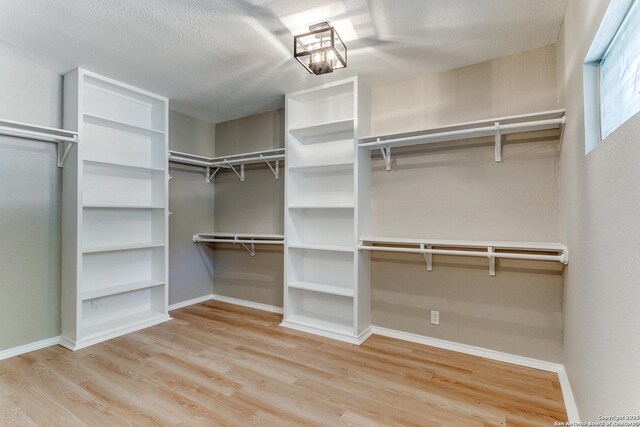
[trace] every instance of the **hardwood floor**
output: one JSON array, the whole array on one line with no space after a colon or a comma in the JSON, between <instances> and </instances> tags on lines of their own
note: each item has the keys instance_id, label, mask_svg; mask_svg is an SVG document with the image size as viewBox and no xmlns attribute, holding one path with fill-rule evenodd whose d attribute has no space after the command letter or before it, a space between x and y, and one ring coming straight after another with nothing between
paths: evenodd
<instances>
[{"instance_id":1,"label":"hardwood floor","mask_svg":"<svg viewBox=\"0 0 640 427\"><path fill-rule=\"evenodd\" d=\"M268 425L277 426L300 425L412 425L529 425L552 426L554 421L567 421L560 386L555 374L377 336L358 347L278 327L282 316L217 302L208 302L171 312L173 321L115 339L74 353L56 346L0 361L0 425L81 425L104 426L133 425Z\"/></svg>"}]
</instances>

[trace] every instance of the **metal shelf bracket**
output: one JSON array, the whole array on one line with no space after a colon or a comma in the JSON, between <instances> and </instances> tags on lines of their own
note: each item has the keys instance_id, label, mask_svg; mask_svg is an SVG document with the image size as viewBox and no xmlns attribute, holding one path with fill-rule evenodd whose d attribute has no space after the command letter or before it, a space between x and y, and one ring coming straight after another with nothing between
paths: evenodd
<instances>
[{"instance_id":1,"label":"metal shelf bracket","mask_svg":"<svg viewBox=\"0 0 640 427\"><path fill-rule=\"evenodd\" d=\"M502 158L501 159L502 153L502 136L500 130L500 124L499 122L495 122L496 131L495 132L495 162L501 162Z\"/></svg>"},{"instance_id":2,"label":"metal shelf bracket","mask_svg":"<svg viewBox=\"0 0 640 427\"><path fill-rule=\"evenodd\" d=\"M493 277L494 276L496 275L496 258L492 255L494 252L494 248L490 246L488 247L489 267L489 275Z\"/></svg>"},{"instance_id":3,"label":"metal shelf bracket","mask_svg":"<svg viewBox=\"0 0 640 427\"><path fill-rule=\"evenodd\" d=\"M381 146L380 149L385 165L385 170L390 172L391 168L391 147L389 146ZM380 138L378 138L376 142L380 142Z\"/></svg>"},{"instance_id":4,"label":"metal shelf bracket","mask_svg":"<svg viewBox=\"0 0 640 427\"><path fill-rule=\"evenodd\" d=\"M274 175L275 179L279 179L279 165L280 161L279 160L275 160L274 163L275 167L271 166L270 162L267 160L265 160L265 162ZM261 153L259 157L265 157Z\"/></svg>"}]
</instances>

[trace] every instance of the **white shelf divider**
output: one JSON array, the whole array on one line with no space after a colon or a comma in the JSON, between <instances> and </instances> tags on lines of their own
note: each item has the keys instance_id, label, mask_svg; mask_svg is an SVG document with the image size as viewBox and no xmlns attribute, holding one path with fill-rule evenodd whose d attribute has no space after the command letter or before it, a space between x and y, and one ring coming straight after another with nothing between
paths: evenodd
<instances>
[{"instance_id":1,"label":"white shelf divider","mask_svg":"<svg viewBox=\"0 0 640 427\"><path fill-rule=\"evenodd\" d=\"M75 131L83 143L69 154L63 173L62 218L62 245L61 344L73 351L130 332L168 320L168 173L168 99L81 69L77 69L64 76L64 126Z\"/></svg>"}]
</instances>

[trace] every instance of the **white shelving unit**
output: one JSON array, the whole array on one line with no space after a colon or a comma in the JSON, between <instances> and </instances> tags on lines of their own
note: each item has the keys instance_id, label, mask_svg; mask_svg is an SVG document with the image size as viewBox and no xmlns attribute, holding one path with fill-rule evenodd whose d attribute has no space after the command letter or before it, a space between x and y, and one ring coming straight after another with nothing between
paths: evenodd
<instances>
[{"instance_id":1,"label":"white shelving unit","mask_svg":"<svg viewBox=\"0 0 640 427\"><path fill-rule=\"evenodd\" d=\"M286 95L286 159L285 266L285 301L283 326L360 345L371 334L370 253L358 250L358 234L367 234L369 229L370 201L370 155L357 150L357 136L369 132L369 94L357 77Z\"/></svg>"},{"instance_id":2,"label":"white shelving unit","mask_svg":"<svg viewBox=\"0 0 640 427\"><path fill-rule=\"evenodd\" d=\"M477 138L493 137L495 146L495 162L501 162L502 155L503 136L512 134L557 129L559 133L559 140L563 139L562 134L566 120L564 109L553 110L519 115L508 116L455 124L429 129L415 131L369 136L359 139L358 147L373 150L380 150L384 160L387 171L391 170L391 149L395 147L402 147L425 144L440 143L463 140L476 139L480 142L485 142Z\"/></svg>"},{"instance_id":3,"label":"white shelving unit","mask_svg":"<svg viewBox=\"0 0 640 427\"><path fill-rule=\"evenodd\" d=\"M61 344L69 349L76 350L127 333L169 320L167 271L168 261L168 187L168 100L164 98L78 68L64 77L64 126L75 131L83 142L70 152L63 173L62 335Z\"/></svg>"}]
</instances>

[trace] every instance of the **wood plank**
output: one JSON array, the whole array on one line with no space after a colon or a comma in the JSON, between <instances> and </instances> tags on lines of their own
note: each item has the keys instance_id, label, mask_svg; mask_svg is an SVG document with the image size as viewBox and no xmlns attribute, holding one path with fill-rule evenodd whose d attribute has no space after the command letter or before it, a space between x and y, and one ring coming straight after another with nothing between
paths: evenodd
<instances>
[{"instance_id":1,"label":"wood plank","mask_svg":"<svg viewBox=\"0 0 640 427\"><path fill-rule=\"evenodd\" d=\"M325 425L374 426L379 425L547 425L567 420L558 379L555 374L375 335L360 347L279 327L282 315L211 301L171 312L175 320L74 352L58 347L50 347L0 362L0 424L5 425L167 425L270 425L274 426Z\"/></svg>"}]
</instances>

